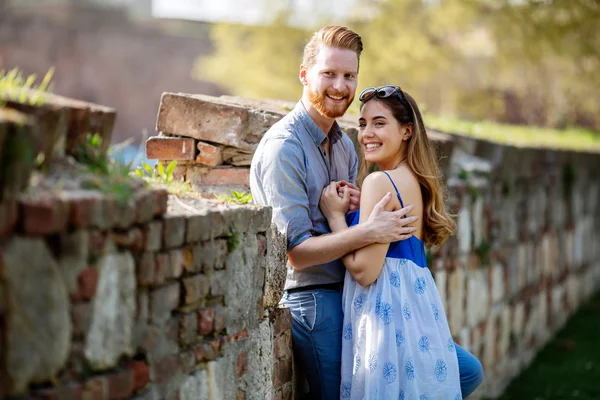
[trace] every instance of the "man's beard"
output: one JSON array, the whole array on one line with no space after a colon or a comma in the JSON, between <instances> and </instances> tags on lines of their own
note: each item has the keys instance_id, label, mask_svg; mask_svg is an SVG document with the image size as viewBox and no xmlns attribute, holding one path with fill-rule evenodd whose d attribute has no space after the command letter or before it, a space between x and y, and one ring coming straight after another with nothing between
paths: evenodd
<instances>
[{"instance_id":1,"label":"man's beard","mask_svg":"<svg viewBox=\"0 0 600 400\"><path fill-rule=\"evenodd\" d=\"M308 90L309 100L315 109L322 115L329 118L333 119L338 118L343 116L350 105L353 101L354 97L348 99L345 104L340 104L329 107L325 104L326 100L327 92L326 92L321 95L311 89ZM335 96L339 96L346 97L349 93L336 93Z\"/></svg>"}]
</instances>

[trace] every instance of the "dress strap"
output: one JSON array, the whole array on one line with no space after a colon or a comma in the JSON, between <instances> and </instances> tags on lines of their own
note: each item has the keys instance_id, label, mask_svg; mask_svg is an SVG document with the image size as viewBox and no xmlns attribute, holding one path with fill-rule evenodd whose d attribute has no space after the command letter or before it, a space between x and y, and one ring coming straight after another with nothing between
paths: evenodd
<instances>
[{"instance_id":1,"label":"dress strap","mask_svg":"<svg viewBox=\"0 0 600 400\"><path fill-rule=\"evenodd\" d=\"M404 208L403 201L399 192L394 182L391 177L386 171L381 171L383 172L387 175L391 182L396 192L398 198L400 202L402 208Z\"/></svg>"}]
</instances>

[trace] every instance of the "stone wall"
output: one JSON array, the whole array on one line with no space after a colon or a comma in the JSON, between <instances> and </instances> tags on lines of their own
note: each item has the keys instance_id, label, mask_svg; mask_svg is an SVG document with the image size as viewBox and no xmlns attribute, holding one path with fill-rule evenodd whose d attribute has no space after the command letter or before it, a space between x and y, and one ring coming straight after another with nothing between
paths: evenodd
<instances>
[{"instance_id":1,"label":"stone wall","mask_svg":"<svg viewBox=\"0 0 600 400\"><path fill-rule=\"evenodd\" d=\"M449 203L457 215L458 231L442 248L429 251L429 265L435 277L455 340L475 354L482 362L486 375L485 381L473 396L497 397L511 380L530 363L538 351L600 284L600 256L597 244L600 240L600 157L594 153L579 153L548 149L525 149L431 131L430 138L436 143L449 192ZM236 98L164 93L156 122L159 134L146 143L148 156L163 161L180 160L178 174L204 192L228 192L232 189L248 189L249 161L237 165L222 155L231 148L251 155L263 133L294 105ZM356 124L349 116L340 121L356 145Z\"/></svg>"},{"instance_id":2,"label":"stone wall","mask_svg":"<svg viewBox=\"0 0 600 400\"><path fill-rule=\"evenodd\" d=\"M134 177L91 174L87 165L74 159L81 151L81 135L89 131L89 126L97 126L105 139L110 139L114 110L87 103L48 95L41 106L29 106L18 101L7 101L0 110L0 151L3 159L0 178L0 399L291 399L293 394L290 313L275 306L282 294L286 240L271 228L271 209L264 207L231 205L206 201L191 193L187 197L170 195L164 188L149 187ZM128 197L116 196L124 190ZM40 164L38 154L46 155Z\"/></svg>"}]
</instances>

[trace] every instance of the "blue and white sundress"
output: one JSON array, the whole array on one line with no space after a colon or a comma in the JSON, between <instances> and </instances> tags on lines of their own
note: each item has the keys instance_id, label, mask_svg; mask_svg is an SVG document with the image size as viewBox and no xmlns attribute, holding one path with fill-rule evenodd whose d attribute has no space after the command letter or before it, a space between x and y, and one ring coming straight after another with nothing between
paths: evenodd
<instances>
[{"instance_id":1,"label":"blue and white sundress","mask_svg":"<svg viewBox=\"0 0 600 400\"><path fill-rule=\"evenodd\" d=\"M346 272L343 293L343 304L344 318L342 348L341 399L352 399L461 400L461 396L458 363L453 341L440 297L430 271L427 267L423 241L413 236L407 240L391 243L381 272L376 281L368 287L362 287ZM348 226L357 225L359 218L359 211L347 214ZM400 195L394 184L399 201L404 206Z\"/></svg>"}]
</instances>

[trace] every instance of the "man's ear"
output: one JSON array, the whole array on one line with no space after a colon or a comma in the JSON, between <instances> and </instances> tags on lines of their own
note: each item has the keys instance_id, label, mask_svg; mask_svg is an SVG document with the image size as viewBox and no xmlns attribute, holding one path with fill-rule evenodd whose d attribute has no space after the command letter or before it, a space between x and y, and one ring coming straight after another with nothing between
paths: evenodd
<instances>
[{"instance_id":1,"label":"man's ear","mask_svg":"<svg viewBox=\"0 0 600 400\"><path fill-rule=\"evenodd\" d=\"M308 85L307 74L308 72L306 67L302 64L303 65L300 65L299 79L303 86L307 86Z\"/></svg>"},{"instance_id":2,"label":"man's ear","mask_svg":"<svg viewBox=\"0 0 600 400\"><path fill-rule=\"evenodd\" d=\"M413 130L414 126L413 123L408 123L410 124L406 124L403 128L403 132L402 137L403 140L407 140L411 138L413 134Z\"/></svg>"}]
</instances>

